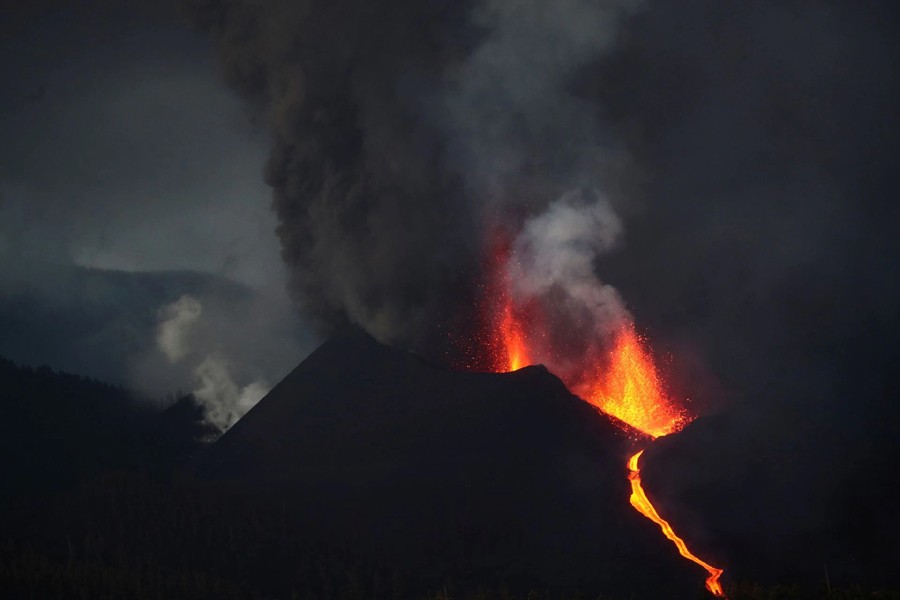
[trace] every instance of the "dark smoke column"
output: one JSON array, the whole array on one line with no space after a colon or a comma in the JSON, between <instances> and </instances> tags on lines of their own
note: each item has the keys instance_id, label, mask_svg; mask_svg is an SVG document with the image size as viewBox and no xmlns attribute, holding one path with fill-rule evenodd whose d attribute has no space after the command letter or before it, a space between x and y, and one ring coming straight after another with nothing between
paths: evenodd
<instances>
[{"instance_id":1,"label":"dark smoke column","mask_svg":"<svg viewBox=\"0 0 900 600\"><path fill-rule=\"evenodd\" d=\"M271 130L273 142L265 179L273 188L283 254L290 271L290 286L302 311L324 332L350 320L385 341L408 345L433 356L442 356L483 329L476 306L482 293L484 230L497 221L520 223L575 187L597 187L612 163L594 105L570 92L571 78L609 47L617 21L635 2L539 1L311 1L187 0L185 9L195 26L212 34L220 50L226 82L248 99Z\"/></svg>"},{"instance_id":2,"label":"dark smoke column","mask_svg":"<svg viewBox=\"0 0 900 600\"><path fill-rule=\"evenodd\" d=\"M290 271L290 286L301 309L324 333L346 321L357 322L382 339L434 349L461 306L471 303L478 234L460 178L446 168L446 144L429 111L447 65L458 59L464 50L457 41L466 9L464 3L394 2L285 2L189 2L186 8L195 25L212 33L220 49L226 82L248 99L268 124L274 141L264 177L273 190L283 256Z\"/></svg>"}]
</instances>

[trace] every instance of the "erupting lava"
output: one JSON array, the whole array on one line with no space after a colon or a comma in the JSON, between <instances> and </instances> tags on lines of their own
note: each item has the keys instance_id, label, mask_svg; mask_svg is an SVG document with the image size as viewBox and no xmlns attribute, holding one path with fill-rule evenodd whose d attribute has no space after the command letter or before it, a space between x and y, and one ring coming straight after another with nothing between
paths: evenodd
<instances>
[{"instance_id":1,"label":"erupting lava","mask_svg":"<svg viewBox=\"0 0 900 600\"><path fill-rule=\"evenodd\" d=\"M509 371L514 371L530 364L526 340L520 324L515 317L511 303L507 303L502 312L501 325L501 333L505 348Z\"/></svg>"},{"instance_id":2,"label":"erupting lava","mask_svg":"<svg viewBox=\"0 0 900 600\"><path fill-rule=\"evenodd\" d=\"M608 366L604 372L597 366L594 378L574 387L575 393L608 414L652 437L657 438L681 430L691 419L684 409L677 406L664 394L662 383L649 352L644 349L641 339L630 325L625 325L617 333Z\"/></svg>"},{"instance_id":3,"label":"erupting lava","mask_svg":"<svg viewBox=\"0 0 900 600\"><path fill-rule=\"evenodd\" d=\"M510 290L511 286L507 266L512 251L510 238L505 235L497 235L492 238L492 244L487 253L485 269L488 277L484 286L485 305L483 317L486 330L479 341L483 347L481 351L488 364L478 361L469 367L497 372L511 372L533 363L526 334L532 315L533 307L527 303L523 304L514 301Z\"/></svg>"},{"instance_id":4,"label":"erupting lava","mask_svg":"<svg viewBox=\"0 0 900 600\"><path fill-rule=\"evenodd\" d=\"M546 319L540 319L540 305L533 300L522 303L515 299L511 288L508 267L512 250L508 236L494 236L489 252L489 278L486 287L486 305L490 311L486 321L491 330L485 337L490 358L488 368L496 372L513 371L527 365L535 358L547 363L563 380L571 390L598 409L654 439L680 431L693 417L665 394L661 379L645 342L630 323L622 326L615 332L613 346L606 357L598 352L599 344L590 344L583 362L574 369L568 360L555 365L557 354L545 344L533 344L534 340L544 341L550 338ZM659 526L667 539L673 542L681 556L704 568L709 574L705 586L714 596L725 597L719 578L724 571L712 566L693 554L667 521L660 516L642 488L639 466L639 460L645 449L641 449L630 457L627 465L632 492L629 502L636 510Z\"/></svg>"}]
</instances>

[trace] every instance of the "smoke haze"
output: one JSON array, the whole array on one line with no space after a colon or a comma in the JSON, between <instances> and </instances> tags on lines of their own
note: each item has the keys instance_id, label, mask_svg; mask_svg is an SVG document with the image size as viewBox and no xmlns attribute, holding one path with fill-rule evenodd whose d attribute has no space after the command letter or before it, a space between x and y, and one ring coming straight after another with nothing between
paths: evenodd
<instances>
[{"instance_id":1,"label":"smoke haze","mask_svg":"<svg viewBox=\"0 0 900 600\"><path fill-rule=\"evenodd\" d=\"M205 322L202 302L189 295L183 295L176 301L160 309L156 340L159 352L165 357L170 367L179 365L191 373L194 399L203 407L206 421L220 431L225 431L259 401L269 390L269 385L261 378L242 385L234 379L246 380L255 376L254 366L260 364L262 357L259 353L248 353L243 350L247 343L252 348L263 347L266 340L272 346L271 340L277 339L261 318L266 312L263 306L252 307L248 321L253 324L246 328L230 327L232 331L239 329L239 345L221 333L221 324L225 319L213 315L212 322ZM152 361L153 357L148 355L144 361ZM228 356L241 358L239 363Z\"/></svg>"},{"instance_id":2,"label":"smoke haze","mask_svg":"<svg viewBox=\"0 0 900 600\"><path fill-rule=\"evenodd\" d=\"M179 26L173 2L124 2L120 0L40 0L6 6L0 23L1 77L0 173L0 355L15 362L37 366L43 364L125 386L155 400L194 387L195 375L186 355L207 343L206 353L220 352L240 364L232 369L238 381L278 380L315 344L287 297L275 229L278 224L268 205L268 190L261 178L267 139L249 123L243 103L218 80L211 42ZM202 319L189 324L189 312L160 330L158 311L188 294L203 306ZM160 353L157 337L164 336L171 358Z\"/></svg>"},{"instance_id":3,"label":"smoke haze","mask_svg":"<svg viewBox=\"0 0 900 600\"><path fill-rule=\"evenodd\" d=\"M791 455L768 490L777 505L789 503L800 483L811 497L828 498L861 478L847 465L871 463L869 450L888 438L899 417L887 404L897 387L885 366L896 353L898 279L890 272L897 259L898 120L898 20L889 3L815 2L554 2L485 0L481 2L309 2L223 0L186 3L192 22L215 37L226 80L267 120L273 139L267 170L294 299L322 333L347 320L359 323L379 338L443 358L453 350L447 340L473 337L486 236L495 223L523 233L517 244L525 291L564 287L583 304L632 315L660 352L674 357L664 368L678 397L690 396L698 413L736 400L736 414L719 425L705 449L740 439L767 439L766 465ZM684 494L713 489L720 472L752 468L757 450L735 448L727 463L722 452L705 456L704 468L676 468ZM586 202L580 219L558 202L571 189L597 190L604 203ZM787 512L783 519L739 520L748 531L795 526ZM821 527L824 516L809 511L805 528ZM759 553L783 554L774 541Z\"/></svg>"},{"instance_id":4,"label":"smoke haze","mask_svg":"<svg viewBox=\"0 0 900 600\"><path fill-rule=\"evenodd\" d=\"M233 380L228 362L220 356L208 356L194 370L198 383L198 388L193 391L194 396L204 408L206 420L220 431L228 429L270 391L268 385L261 381L255 381L241 387Z\"/></svg>"},{"instance_id":5,"label":"smoke haze","mask_svg":"<svg viewBox=\"0 0 900 600\"><path fill-rule=\"evenodd\" d=\"M179 361L187 354L187 345L186 336L191 325L199 319L202 313L202 305L194 298L184 294L175 302L165 307L160 311L162 320L159 325L157 332L157 345L171 364Z\"/></svg>"},{"instance_id":6,"label":"smoke haze","mask_svg":"<svg viewBox=\"0 0 900 600\"><path fill-rule=\"evenodd\" d=\"M266 117L273 137L266 178L273 190L283 256L290 272L291 288L304 313L325 333L344 321L355 321L383 339L442 356L451 330L458 339L478 323L458 316L476 304L486 228L498 221L517 229L573 188L600 190L628 232L627 241L592 261L600 280L619 289L639 323L679 346L702 346L715 360L714 370L747 380L765 366L758 361L800 334L788 307L844 294L838 289L798 289L798 275L820 286L846 277L863 279L842 289L873 289L879 276L852 266L892 237L883 228L895 206L885 201L895 143L878 133L881 124L895 123L890 100L896 92L889 58L896 49L887 33L891 15L879 6L857 11L851 3L765 2L726 9L717 3L561 2L550 5L534 1L338 3L223 0L185 3L188 16L217 41L226 81ZM888 283L888 294L871 295L874 314L884 314L898 290ZM837 311L829 331L845 331L852 311ZM724 351L738 337L742 349Z\"/></svg>"},{"instance_id":7,"label":"smoke haze","mask_svg":"<svg viewBox=\"0 0 900 600\"><path fill-rule=\"evenodd\" d=\"M586 330L608 334L626 323L627 312L617 292L597 278L595 264L598 256L610 250L622 234L622 223L602 196L592 201L578 200L579 193L569 193L548 207L546 211L526 221L522 230L515 242L510 273L513 289L526 300L536 296L546 296L555 288L562 290L570 300L588 313L591 318Z\"/></svg>"},{"instance_id":8,"label":"smoke haze","mask_svg":"<svg viewBox=\"0 0 900 600\"><path fill-rule=\"evenodd\" d=\"M304 312L325 332L346 321L356 322L384 340L411 345L432 356L447 353L447 329L458 328L460 307L471 306L478 293L477 280L486 214L520 219L540 211L574 185L601 187L608 196L616 196L618 185L604 182L622 164L622 153L601 126L602 118L593 105L570 92L571 77L611 48L619 20L636 9L638 2L600 3L573 0L549 6L542 2L427 3L187 3L194 22L211 30L219 44L226 80L267 114L274 140L266 177L273 188L283 254L291 273L292 289Z\"/></svg>"}]
</instances>

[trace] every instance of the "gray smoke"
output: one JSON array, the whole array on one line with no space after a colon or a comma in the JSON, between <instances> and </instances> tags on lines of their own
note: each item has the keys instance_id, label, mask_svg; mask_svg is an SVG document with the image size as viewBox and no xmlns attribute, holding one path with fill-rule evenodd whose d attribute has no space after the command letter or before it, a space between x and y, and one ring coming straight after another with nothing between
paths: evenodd
<instances>
[{"instance_id":1,"label":"gray smoke","mask_svg":"<svg viewBox=\"0 0 900 600\"><path fill-rule=\"evenodd\" d=\"M204 408L206 420L221 431L229 428L269 392L269 387L264 381L254 381L241 387L234 381L229 362L221 356L212 355L207 357L193 370L197 381L197 387L192 393Z\"/></svg>"},{"instance_id":2,"label":"gray smoke","mask_svg":"<svg viewBox=\"0 0 900 600\"><path fill-rule=\"evenodd\" d=\"M618 291L598 278L595 265L597 257L613 248L622 234L622 223L605 198L593 192L594 199L586 199L584 192L569 192L548 207L546 211L526 221L515 243L513 257L509 268L514 292L526 301L532 298L549 296L554 289L561 290L569 301L589 315L589 322L583 330L610 334L627 322L629 316Z\"/></svg>"},{"instance_id":3,"label":"gray smoke","mask_svg":"<svg viewBox=\"0 0 900 600\"><path fill-rule=\"evenodd\" d=\"M898 286L867 268L868 256L893 252L892 143L884 125L893 122L894 48L887 9L858 10L849 2L770 1L729 5L710 0L692 3L528 0L392 1L185 0L188 16L217 42L226 81L246 98L274 138L265 175L273 190L283 257L289 268L292 293L305 314L325 331L344 321L356 321L381 338L436 355L445 351L448 331L463 338L482 325L473 310L481 290L485 231L499 222L515 232L571 189L598 189L628 229L628 243L594 255L593 266L603 282L620 289L637 321L663 348L679 347L679 355L703 356L735 386L760 391L772 357L794 346L822 347L855 330L853 303L865 299L874 315L891 315Z\"/></svg>"},{"instance_id":4,"label":"gray smoke","mask_svg":"<svg viewBox=\"0 0 900 600\"><path fill-rule=\"evenodd\" d=\"M160 312L161 321L157 329L157 345L170 363L176 363L183 359L188 352L188 337L191 327L202 315L202 306L199 301L188 295L183 295L175 302L164 307Z\"/></svg>"},{"instance_id":5,"label":"gray smoke","mask_svg":"<svg viewBox=\"0 0 900 600\"><path fill-rule=\"evenodd\" d=\"M522 203L521 195L584 184L602 185L615 146L592 102L574 95L568 89L577 73L612 47L620 19L633 12L643 3L639 0L596 1L584 0L564 0L550 3L540 0L485 0L473 8L469 16L473 25L488 33L460 64L448 66L442 100L446 110L446 134L459 162L450 162L474 188L477 201L490 202ZM545 205L547 198L538 198L534 202Z\"/></svg>"},{"instance_id":6,"label":"gray smoke","mask_svg":"<svg viewBox=\"0 0 900 600\"><path fill-rule=\"evenodd\" d=\"M896 106L900 103L898 21L891 3L799 0L723 3L718 0L623 2L563 0L371 1L208 0L189 3L194 22L214 35L221 53L226 80L243 94L270 126L274 140L266 176L273 189L283 251L298 304L325 329L347 319L388 340L439 354L449 331L463 337L482 326L477 313L485 229L500 226L522 234L516 243L521 293L550 293L546 305L563 307L554 347L585 351L578 332L624 310L607 284L615 285L658 351L677 350L671 369L673 394L692 397L696 411L722 401L721 389L744 400L740 414L711 432L706 448L731 448L735 452L708 452L705 468L673 469L688 498L715 497L720 474L759 472L757 444L736 445L732 440L764 440L785 478L753 489L774 498L723 498L702 515L712 531L769 532L753 556L781 561L798 521L777 508L796 499L846 497L846 506L858 504L852 481L867 479L842 465L872 464L867 440L896 440L896 378L891 379L898 327L898 235ZM600 190L601 204L590 199L553 205L570 189ZM628 244L615 243L613 213L628 227ZM872 514L877 511L834 505L833 515ZM798 438L793 410L802 415L809 432ZM740 503L749 519L722 508ZM807 530L826 521L810 513ZM872 479L891 469L871 467Z\"/></svg>"},{"instance_id":7,"label":"gray smoke","mask_svg":"<svg viewBox=\"0 0 900 600\"><path fill-rule=\"evenodd\" d=\"M273 132L273 145L265 176L273 189L283 256L289 267L292 290L302 310L324 331L346 321L359 323L378 337L433 353L445 351L447 329L479 326L459 313L477 299L485 224L492 219L518 220L540 212L573 185L600 189L616 203L624 154L603 126L603 117L592 102L576 95L571 86L576 75L612 48L620 19L634 12L640 2L573 0L550 3L533 0L487 0L476 2L308 2L226 0L218 2L188 2L186 10L196 24L212 32L219 46L226 80L252 103Z\"/></svg>"},{"instance_id":8,"label":"gray smoke","mask_svg":"<svg viewBox=\"0 0 900 600\"><path fill-rule=\"evenodd\" d=\"M293 294L304 312L326 330L346 320L358 322L380 337L437 355L452 331L458 340L478 330L484 237L496 225L521 234L516 246L526 294L550 287L550 305L570 305L573 297L589 298L556 329L576 355L587 306L621 309L607 283L621 291L635 320L661 353L675 349L669 380L680 397L691 395L696 411L722 401L722 389L743 401L740 415L713 432L708 448L729 447L733 440L766 440L785 480L759 487L778 501L748 505L744 519L722 514L714 530L734 526L771 535L754 556L784 557L782 541L797 523L778 523L779 506L792 503L803 480L803 498L829 498L857 473L841 466L871 464L871 451L856 438L895 440L898 423L895 364L900 297L897 190L900 184L896 107L900 103L898 21L893 3L799 0L747 2L649 0L645 2L469 0L384 1L188 0L187 12L218 44L226 81L244 96L273 134L267 170ZM672 470L692 498L709 497L721 473L757 472L759 452L746 443L726 462L724 452L707 452L711 464L695 472ZM610 208L580 199L599 242L559 199L571 189L598 190ZM628 244L614 242L612 213L628 228ZM813 433L797 437L795 408ZM831 506L837 516L878 512ZM858 502L854 493L845 491L847 507ZM873 479L891 469L872 466ZM569 234L551 235L559 222ZM810 513L809 529L823 524Z\"/></svg>"},{"instance_id":9,"label":"gray smoke","mask_svg":"<svg viewBox=\"0 0 900 600\"><path fill-rule=\"evenodd\" d=\"M263 379L256 379L242 385L237 381L248 380L252 375L245 369L237 368L235 361L229 359L224 352L237 354L233 345L228 344L227 336L222 334L223 320L213 314L211 323L204 323L204 309L199 299L184 294L176 301L163 307L159 312L160 320L157 330L157 346L170 365L181 365L188 368L193 382L193 396L203 407L206 421L221 431L225 431L259 401L270 390L268 385ZM244 344L252 341L252 335L243 339ZM247 356L238 356L246 363ZM257 317L256 326L262 325Z\"/></svg>"}]
</instances>

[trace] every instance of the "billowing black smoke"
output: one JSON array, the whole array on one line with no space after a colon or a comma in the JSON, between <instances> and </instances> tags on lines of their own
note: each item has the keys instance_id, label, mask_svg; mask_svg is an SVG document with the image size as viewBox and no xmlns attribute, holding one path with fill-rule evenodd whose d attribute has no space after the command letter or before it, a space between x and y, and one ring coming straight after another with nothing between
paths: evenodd
<instances>
[{"instance_id":1,"label":"billowing black smoke","mask_svg":"<svg viewBox=\"0 0 900 600\"><path fill-rule=\"evenodd\" d=\"M791 372L835 373L820 348L837 346L864 329L887 334L900 288L886 268L899 253L893 223L897 222L896 118L898 46L890 32L897 20L887 5L873 4L863 11L852 2L761 2L725 8L719 3L616 0L325 1L261 0L184 0L193 23L212 34L219 47L226 81L247 98L272 133L273 145L266 171L281 224L278 231L296 299L305 315L325 332L346 320L358 323L385 341L402 344L441 358L452 340L467 340L482 326L477 309L483 290L485 239L496 225L524 234L515 243L523 288L571 304L573 295L601 299L578 314L613 315L632 313L660 346L697 365L708 362L729 387L750 395L765 389L770 364L802 360ZM689 395L720 388L699 367L675 365ZM587 239L584 225L602 214L595 240ZM571 265L565 254L578 259L577 267L548 273L547 266ZM557 220L560 205L584 214ZM533 253L535 247L556 253L550 257ZM580 331L604 331L602 322Z\"/></svg>"},{"instance_id":2,"label":"billowing black smoke","mask_svg":"<svg viewBox=\"0 0 900 600\"><path fill-rule=\"evenodd\" d=\"M622 173L616 145L603 121L602 107L590 97L579 97L572 85L595 60L611 49L619 20L637 8L635 1L597 2L582 0L548 3L538 1L420 2L257 2L253 1L188 2L192 21L213 33L221 51L227 81L255 104L271 128L274 143L266 171L281 225L278 232L291 274L291 286L304 313L326 330L346 320L357 322L384 340L408 344L430 353L442 352L450 336L466 339L465 329L479 326L465 310L478 302L485 226L490 222L526 219L574 188L597 188L614 201Z\"/></svg>"},{"instance_id":3,"label":"billowing black smoke","mask_svg":"<svg viewBox=\"0 0 900 600\"><path fill-rule=\"evenodd\" d=\"M281 224L279 233L295 296L305 314L326 330L346 320L358 322L384 341L406 344L432 355L444 353L451 333L465 339L478 324L485 237L496 224L542 235L516 240L519 249L564 248L579 267L562 272L621 299L659 349L673 351L670 379L676 395L721 402L721 389L745 400L735 417L711 431L708 447L739 439L766 440L766 449L733 446L734 453L707 452L705 469L676 469L683 495L715 493L717 474L761 467L781 474L774 484L752 488L772 497L748 510L765 521L729 519L726 499L704 517L721 532L728 526L754 532L820 528L826 522L858 532L849 514L875 514L852 491L890 471L877 461L898 422L896 377L890 375L899 334L896 222L900 182L897 111L900 55L891 3L792 0L745 3L603 0L305 0L190 0L187 9L195 23L217 40L228 83L248 98L272 132L273 146L266 173ZM570 229L555 237L554 222L580 223L565 212L575 207L604 216L598 242ZM841 499L800 516L769 510L800 497ZM573 282L536 271L557 295ZM777 540L759 552L784 553ZM597 204L565 202L572 198L596 198ZM538 259L536 265L571 264Z\"/></svg>"}]
</instances>

